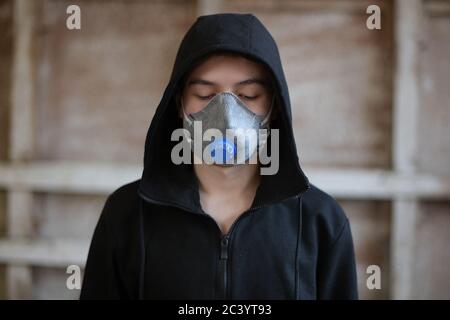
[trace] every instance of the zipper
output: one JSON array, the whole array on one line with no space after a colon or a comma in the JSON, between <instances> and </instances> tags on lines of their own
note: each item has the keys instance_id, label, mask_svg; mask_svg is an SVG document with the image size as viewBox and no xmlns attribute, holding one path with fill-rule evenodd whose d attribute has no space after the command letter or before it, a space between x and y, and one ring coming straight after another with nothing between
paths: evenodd
<instances>
[{"instance_id":1,"label":"zipper","mask_svg":"<svg viewBox=\"0 0 450 320\"><path fill-rule=\"evenodd\" d=\"M224 235L223 235L219 226L215 220L209 215L205 213L210 219L212 219L217 226L220 233L220 262L220 272L219 270L220 285L221 289L219 290L222 294L218 297L223 300L227 300L229 298L228 289L228 268L231 243L231 238L233 231L240 220L252 212L257 210L264 206L258 206L249 209L243 212L232 224L228 232Z\"/></svg>"},{"instance_id":2,"label":"zipper","mask_svg":"<svg viewBox=\"0 0 450 320\"><path fill-rule=\"evenodd\" d=\"M220 264L220 275L221 291L222 295L220 298L224 299L228 296L227 292L228 288L227 284L228 280L228 255L229 243L229 239L228 235L224 235L221 239L221 243Z\"/></svg>"},{"instance_id":3,"label":"zipper","mask_svg":"<svg viewBox=\"0 0 450 320\"><path fill-rule=\"evenodd\" d=\"M232 224L227 234L222 234L222 231L218 223L208 214L203 211L195 211L195 213L204 216L209 220L213 222L217 229L220 241L219 256L219 267L220 293L219 299L226 300L229 298L228 289L228 268L231 244L231 236L237 224L246 216L252 212L269 205L273 203L270 203L250 208L242 213ZM139 195L148 202L159 205L172 206L188 212L192 212L192 209L171 202L167 202L156 200L149 198L139 190ZM300 196L305 192L310 189L309 183L306 188L296 195L282 200L283 201Z\"/></svg>"},{"instance_id":4,"label":"zipper","mask_svg":"<svg viewBox=\"0 0 450 320\"><path fill-rule=\"evenodd\" d=\"M214 224L218 233L220 241L219 262L219 285L220 287L218 291L220 292L218 298L222 300L228 299L228 258L230 254L229 250L230 248L230 239L233 231L238 222L245 216L252 212L257 210L265 206L263 205L261 206L253 207L243 212L232 224L228 232L223 236L222 231L218 223L208 214L203 211L195 211L195 213L204 216ZM153 203L159 205L172 206L180 209L185 211L192 212L192 209L173 203L161 201L149 198L141 192L139 190L139 195L148 202Z\"/></svg>"}]
</instances>

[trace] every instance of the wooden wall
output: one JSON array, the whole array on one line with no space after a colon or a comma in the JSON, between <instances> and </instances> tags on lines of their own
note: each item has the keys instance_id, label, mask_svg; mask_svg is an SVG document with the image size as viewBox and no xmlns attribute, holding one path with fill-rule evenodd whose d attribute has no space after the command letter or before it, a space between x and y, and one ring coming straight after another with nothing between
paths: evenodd
<instances>
[{"instance_id":1,"label":"wooden wall","mask_svg":"<svg viewBox=\"0 0 450 320\"><path fill-rule=\"evenodd\" d=\"M4 298L78 298L79 291L65 289L65 268L70 264L84 264L91 235L107 195L117 187L140 176L146 131L168 80L180 40L197 15L213 12L251 12L257 15L272 33L279 46L291 95L294 128L301 162L312 182L336 197L350 218L356 248L360 296L365 299L410 298L450 298L449 250L450 204L450 143L450 98L448 88L450 69L450 4L445 1L407 0L340 1L284 0L110 1L0 0L0 37L0 233L0 296ZM70 31L65 28L66 7L73 3L80 5L82 12L82 31ZM382 290L368 290L366 286L366 268L374 263L382 269ZM382 11L382 30L368 30L366 9L369 4L378 4Z\"/></svg>"}]
</instances>

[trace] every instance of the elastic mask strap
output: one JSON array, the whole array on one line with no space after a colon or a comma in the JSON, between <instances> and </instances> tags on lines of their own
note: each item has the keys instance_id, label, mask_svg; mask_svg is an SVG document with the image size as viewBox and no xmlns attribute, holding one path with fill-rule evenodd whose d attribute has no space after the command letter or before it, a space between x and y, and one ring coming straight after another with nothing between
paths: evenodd
<instances>
[{"instance_id":1,"label":"elastic mask strap","mask_svg":"<svg viewBox=\"0 0 450 320\"><path fill-rule=\"evenodd\" d=\"M184 119L186 120L189 126L192 126L192 121L187 113L185 112L183 104L183 100L181 98L180 100L181 108L182 110Z\"/></svg>"}]
</instances>

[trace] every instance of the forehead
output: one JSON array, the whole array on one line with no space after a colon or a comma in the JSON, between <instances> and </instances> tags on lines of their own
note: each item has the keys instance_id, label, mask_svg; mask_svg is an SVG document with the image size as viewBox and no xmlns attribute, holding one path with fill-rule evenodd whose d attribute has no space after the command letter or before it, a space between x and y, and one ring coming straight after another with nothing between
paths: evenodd
<instances>
[{"instance_id":1,"label":"forehead","mask_svg":"<svg viewBox=\"0 0 450 320\"><path fill-rule=\"evenodd\" d=\"M216 82L222 82L233 81L238 82L246 79L247 78L256 78L263 79L269 82L271 75L267 68L262 64L256 61L237 54L225 53L215 54L206 58L195 67L193 69L188 76L188 80L195 78L204 78L204 79Z\"/></svg>"}]
</instances>

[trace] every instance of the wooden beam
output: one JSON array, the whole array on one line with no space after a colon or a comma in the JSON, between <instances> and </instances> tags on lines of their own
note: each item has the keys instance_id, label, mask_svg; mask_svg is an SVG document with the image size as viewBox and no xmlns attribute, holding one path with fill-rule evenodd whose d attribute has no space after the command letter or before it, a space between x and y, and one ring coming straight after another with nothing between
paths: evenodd
<instances>
[{"instance_id":1,"label":"wooden beam","mask_svg":"<svg viewBox=\"0 0 450 320\"><path fill-rule=\"evenodd\" d=\"M34 100L35 96L34 67L34 35L36 20L37 1L15 0L13 10L13 57L11 97L9 157L12 163L30 160L33 154L34 124ZM8 221L7 230L9 236L25 236L31 233L31 220L32 194L25 190L12 188L8 190L7 201L7 217ZM32 276L31 269L23 265L9 265L6 270L6 277L8 297L12 299L29 299L32 295Z\"/></svg>"},{"instance_id":2,"label":"wooden beam","mask_svg":"<svg viewBox=\"0 0 450 320\"><path fill-rule=\"evenodd\" d=\"M379 1L345 0L338 0L340 1L332 0L285 0L281 1L275 0L260 0L256 1L252 0L239 0L241 1L236 1L231 4L231 8L240 10L249 11L253 9L257 10L259 12L263 11L270 12L296 11L298 12L315 11L345 12L347 13L356 12L361 12L365 13L368 6L372 4L377 4L382 8L384 3ZM228 2L224 2L226 8ZM203 0L204 2L208 2L208 0Z\"/></svg>"},{"instance_id":3,"label":"wooden beam","mask_svg":"<svg viewBox=\"0 0 450 320\"><path fill-rule=\"evenodd\" d=\"M0 240L0 263L12 264L20 266L24 266L29 265L45 267L56 267L67 268L67 266L73 264L84 267L87 257L89 246L89 241L58 239L45 239L13 238Z\"/></svg>"},{"instance_id":4,"label":"wooden beam","mask_svg":"<svg viewBox=\"0 0 450 320\"><path fill-rule=\"evenodd\" d=\"M222 0L197 0L197 16L206 15L217 13L220 13L222 8Z\"/></svg>"},{"instance_id":5,"label":"wooden beam","mask_svg":"<svg viewBox=\"0 0 450 320\"><path fill-rule=\"evenodd\" d=\"M450 17L450 1L446 0L429 0L424 2L425 14L432 17L441 16Z\"/></svg>"},{"instance_id":6,"label":"wooden beam","mask_svg":"<svg viewBox=\"0 0 450 320\"><path fill-rule=\"evenodd\" d=\"M34 100L35 96L34 92L33 51L34 47L33 40L33 33L35 21L35 1L19 0L15 0L13 10L14 14L13 39L14 44L13 57L12 80L11 99L9 156L12 161L25 161L31 159L33 152L34 122Z\"/></svg>"},{"instance_id":7,"label":"wooden beam","mask_svg":"<svg viewBox=\"0 0 450 320\"><path fill-rule=\"evenodd\" d=\"M142 167L130 164L87 163L60 161L52 161L48 162L35 162L14 164L0 163L0 187L8 189L19 189L58 193L62 192L92 194L107 194L124 184L140 178L142 173ZM450 199L450 177L439 177L427 174L410 173L397 173L392 171L373 169L321 169L306 167L305 171L312 183L339 198L374 199L422 198L427 199Z\"/></svg>"},{"instance_id":8,"label":"wooden beam","mask_svg":"<svg viewBox=\"0 0 450 320\"><path fill-rule=\"evenodd\" d=\"M28 189L37 191L56 192L63 192L101 194L109 193L118 187L126 183L140 178L142 174L142 168L136 165L107 164L97 163L83 163L50 161L51 162L33 162L26 164L0 164L0 186L7 188L15 188Z\"/></svg>"},{"instance_id":9,"label":"wooden beam","mask_svg":"<svg viewBox=\"0 0 450 320\"><path fill-rule=\"evenodd\" d=\"M32 220L30 216L30 208L32 208L33 203L33 199L32 194L28 191L21 191L15 187L14 191L7 193L7 202L8 222L8 232L9 236L24 236L28 235L32 233Z\"/></svg>"},{"instance_id":10,"label":"wooden beam","mask_svg":"<svg viewBox=\"0 0 450 320\"><path fill-rule=\"evenodd\" d=\"M420 21L420 12L416 12L421 9L421 0L396 0L396 7L395 33L396 41L396 68L394 88L394 107L393 154L394 168L402 172L414 172L417 153L417 138L418 116L419 101L418 58L419 53L418 46L420 31L417 25Z\"/></svg>"},{"instance_id":11,"label":"wooden beam","mask_svg":"<svg viewBox=\"0 0 450 320\"><path fill-rule=\"evenodd\" d=\"M416 167L419 99L419 43L421 35L423 4L421 0L396 0L395 13L396 68L394 88L394 103L393 112L394 116L393 141L393 156L394 170L400 174L415 175ZM414 252L416 223L418 211L416 199L396 199L392 204L391 245L391 297L395 299L410 299L413 293L414 273Z\"/></svg>"},{"instance_id":12,"label":"wooden beam","mask_svg":"<svg viewBox=\"0 0 450 320\"><path fill-rule=\"evenodd\" d=\"M392 203L391 236L390 248L391 252L390 259L391 271L391 277L390 286L392 299L413 299L414 285L414 267L416 263L414 260L416 224L418 211L417 202L412 200L397 200Z\"/></svg>"},{"instance_id":13,"label":"wooden beam","mask_svg":"<svg viewBox=\"0 0 450 320\"><path fill-rule=\"evenodd\" d=\"M438 177L425 174L406 174L383 170L336 170L328 169L312 170L304 169L312 183L330 193L335 197L353 199L414 199L418 198L425 199L450 199L450 178Z\"/></svg>"}]
</instances>

